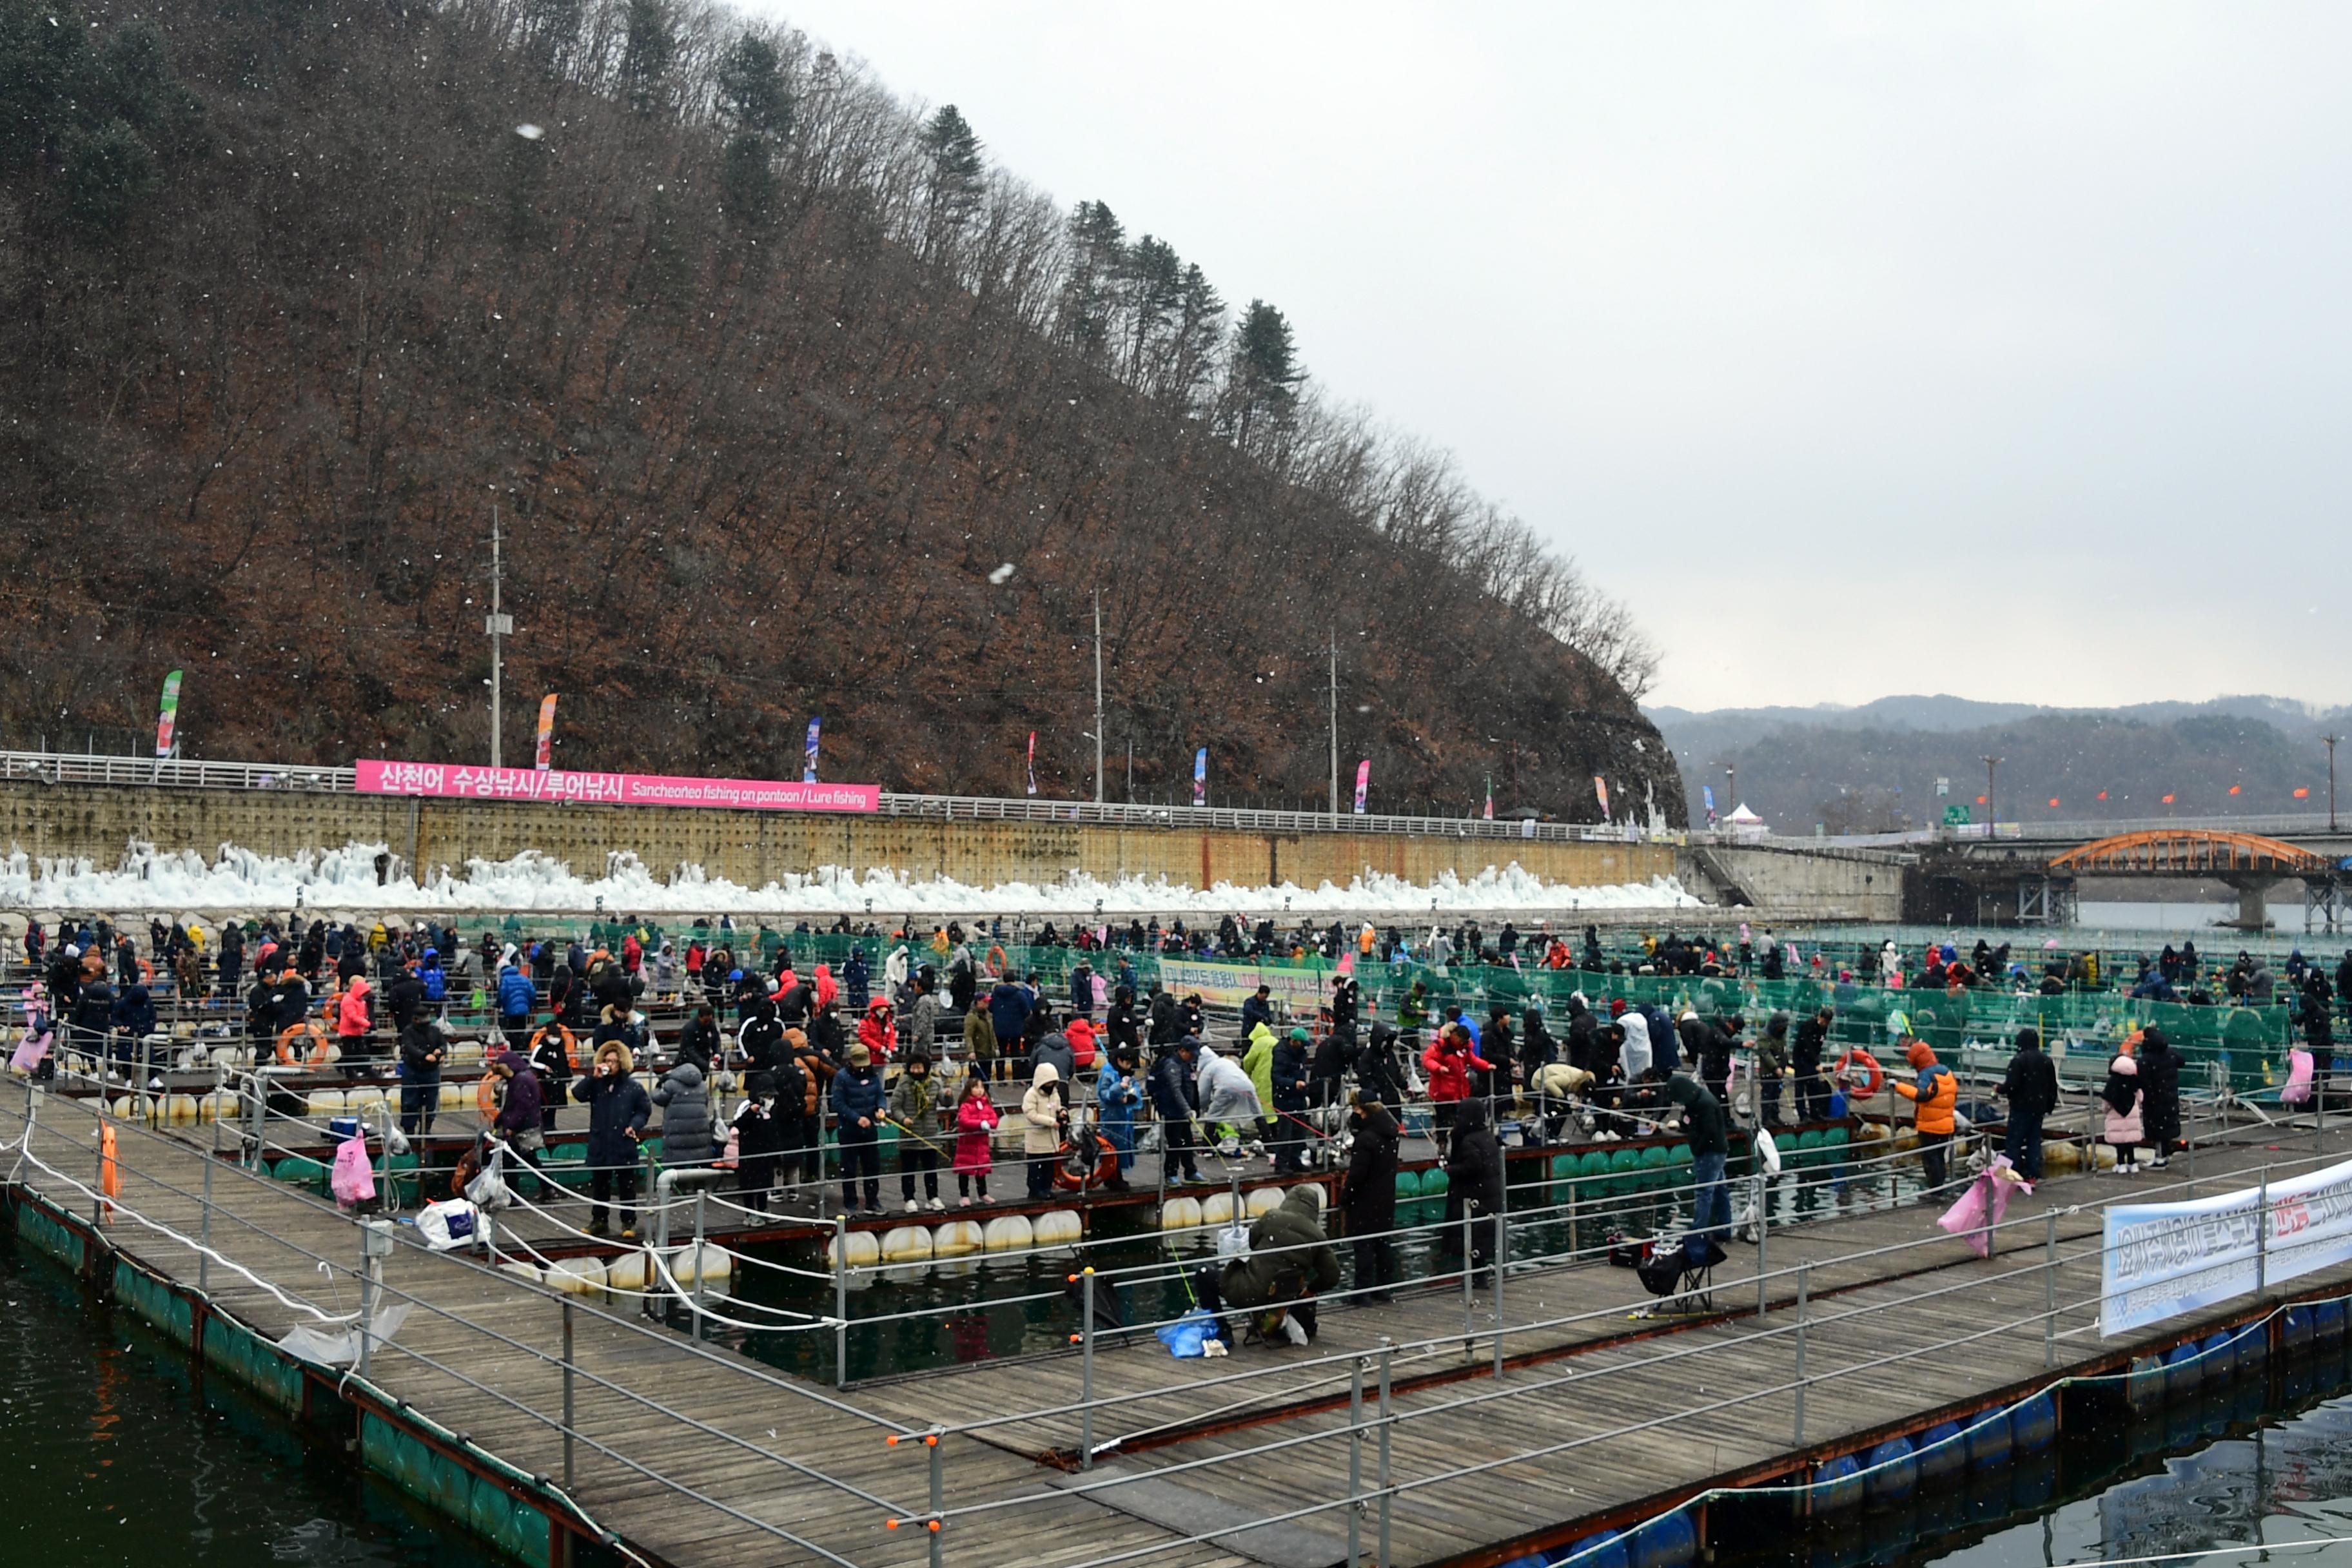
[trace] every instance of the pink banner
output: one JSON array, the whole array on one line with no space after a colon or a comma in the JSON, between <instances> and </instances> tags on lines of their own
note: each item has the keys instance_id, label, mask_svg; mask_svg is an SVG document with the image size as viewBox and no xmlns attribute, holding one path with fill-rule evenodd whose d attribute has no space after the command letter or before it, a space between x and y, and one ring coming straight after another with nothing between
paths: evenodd
<instances>
[{"instance_id":1,"label":"pink banner","mask_svg":"<svg viewBox=\"0 0 2352 1568\"><path fill-rule=\"evenodd\" d=\"M879 785L788 781L760 781L442 764L362 759L355 763L357 791L369 794L589 804L795 811L870 813L878 810Z\"/></svg>"}]
</instances>

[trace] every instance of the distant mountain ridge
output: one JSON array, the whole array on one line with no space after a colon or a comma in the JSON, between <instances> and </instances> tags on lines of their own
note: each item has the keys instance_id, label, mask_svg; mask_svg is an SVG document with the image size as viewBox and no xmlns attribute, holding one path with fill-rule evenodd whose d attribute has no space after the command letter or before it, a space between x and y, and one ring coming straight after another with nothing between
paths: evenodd
<instances>
[{"instance_id":1,"label":"distant mountain ridge","mask_svg":"<svg viewBox=\"0 0 2352 1568\"><path fill-rule=\"evenodd\" d=\"M1716 786L1719 810L1727 813L1726 769L1737 769L1739 796L1783 833L1870 831L1937 821L1948 806L1966 805L1982 820L1986 755L2000 756L1997 805L2001 820L2097 819L2179 816L2271 815L2326 809L2326 754L2319 737L2352 730L2352 710L2260 694L2100 709L1981 701L1938 694L1890 696L1860 705L1691 710L1667 706L1645 708L1682 769L1694 821L1704 821L1703 786ZM1949 781L1948 795L1934 794L1937 778Z\"/></svg>"}]
</instances>

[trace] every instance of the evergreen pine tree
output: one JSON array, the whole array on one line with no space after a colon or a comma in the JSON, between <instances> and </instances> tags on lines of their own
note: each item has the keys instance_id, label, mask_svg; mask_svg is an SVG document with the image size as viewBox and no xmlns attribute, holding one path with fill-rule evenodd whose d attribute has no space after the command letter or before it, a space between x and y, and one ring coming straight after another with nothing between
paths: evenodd
<instances>
[{"instance_id":1,"label":"evergreen pine tree","mask_svg":"<svg viewBox=\"0 0 2352 1568\"><path fill-rule=\"evenodd\" d=\"M982 203L985 167L980 138L954 104L942 105L924 126L920 141L930 163L924 244L926 254L938 260L950 257L963 231Z\"/></svg>"},{"instance_id":2,"label":"evergreen pine tree","mask_svg":"<svg viewBox=\"0 0 2352 1568\"><path fill-rule=\"evenodd\" d=\"M1116 303L1114 290L1125 258L1124 228L1106 203L1082 200L1074 210L1069 225L1072 256L1058 313L1058 331L1064 341L1088 356L1101 356L1110 345Z\"/></svg>"},{"instance_id":3,"label":"evergreen pine tree","mask_svg":"<svg viewBox=\"0 0 2352 1568\"><path fill-rule=\"evenodd\" d=\"M1296 408L1297 384L1305 379L1305 371L1297 365L1291 328L1280 311L1262 300L1253 300L1235 330L1226 386L1226 427L1237 443L1247 447L1255 437L1286 426Z\"/></svg>"},{"instance_id":4,"label":"evergreen pine tree","mask_svg":"<svg viewBox=\"0 0 2352 1568\"><path fill-rule=\"evenodd\" d=\"M729 48L715 68L719 110L737 131L756 135L780 144L790 136L795 108L782 69L781 54L772 40L756 32L746 32Z\"/></svg>"},{"instance_id":5,"label":"evergreen pine tree","mask_svg":"<svg viewBox=\"0 0 2352 1568\"><path fill-rule=\"evenodd\" d=\"M640 114L649 114L665 103L667 96L667 79L675 59L677 45L673 23L661 0L629 0L621 72L631 105Z\"/></svg>"}]
</instances>

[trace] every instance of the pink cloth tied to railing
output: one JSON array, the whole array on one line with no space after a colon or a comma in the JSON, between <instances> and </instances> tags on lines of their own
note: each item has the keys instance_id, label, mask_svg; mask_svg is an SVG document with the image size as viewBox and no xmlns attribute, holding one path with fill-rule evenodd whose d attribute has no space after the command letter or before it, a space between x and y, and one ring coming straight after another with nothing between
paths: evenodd
<instances>
[{"instance_id":1,"label":"pink cloth tied to railing","mask_svg":"<svg viewBox=\"0 0 2352 1568\"><path fill-rule=\"evenodd\" d=\"M1990 1257L1991 1230L2003 1221L2011 1194L2018 1191L2032 1192L2033 1184L2020 1174L2006 1155L1998 1155L1936 1223L1948 1233L1964 1237L1979 1258Z\"/></svg>"}]
</instances>

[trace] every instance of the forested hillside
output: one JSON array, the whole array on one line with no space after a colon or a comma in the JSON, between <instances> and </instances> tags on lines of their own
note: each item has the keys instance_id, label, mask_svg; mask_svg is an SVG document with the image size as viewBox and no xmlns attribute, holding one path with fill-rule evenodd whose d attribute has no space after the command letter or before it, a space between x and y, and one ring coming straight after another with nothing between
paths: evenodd
<instances>
[{"instance_id":1,"label":"forested hillside","mask_svg":"<svg viewBox=\"0 0 2352 1568\"><path fill-rule=\"evenodd\" d=\"M192 756L484 755L488 540L494 504L506 537L507 756L525 757L537 696L562 692L558 764L764 774L795 772L807 716L824 715L826 774L921 790L1018 794L1032 729L1041 794L1091 793L1092 592L1102 589L1112 798L1148 797L1188 798L1192 748L1207 744L1219 802L1322 800L1328 645L1337 639L1343 767L1372 758L1375 810L1473 809L1490 773L1499 805L1594 816L1592 777L1678 818L1680 779L1634 701L1653 663L1621 611L1432 453L1330 404L1307 381L1288 321L1267 302L1231 303L1165 239L1128 233L1100 200L1066 208L989 163L981 134L950 107L919 111L794 33L677 0L462 0L437 7L234 0L89 8L1 0L0 502L11 680L0 691L5 741L148 723L162 672L187 668L182 721Z\"/></svg>"}]
</instances>

